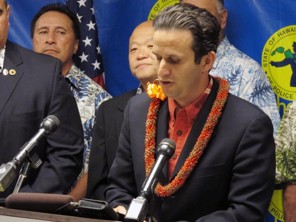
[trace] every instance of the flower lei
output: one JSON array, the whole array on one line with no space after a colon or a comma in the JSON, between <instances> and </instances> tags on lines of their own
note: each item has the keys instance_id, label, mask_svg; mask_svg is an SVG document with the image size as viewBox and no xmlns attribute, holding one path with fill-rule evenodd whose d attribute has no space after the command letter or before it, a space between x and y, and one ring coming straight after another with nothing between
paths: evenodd
<instances>
[{"instance_id":1,"label":"flower lei","mask_svg":"<svg viewBox=\"0 0 296 222\"><path fill-rule=\"evenodd\" d=\"M150 98L157 98L163 101L166 97L166 95L164 94L161 86L156 84L157 83L153 83L159 80L156 80L152 83L148 82L147 85L147 93Z\"/></svg>"},{"instance_id":2,"label":"flower lei","mask_svg":"<svg viewBox=\"0 0 296 222\"><path fill-rule=\"evenodd\" d=\"M184 164L174 179L168 184L164 186L158 183L155 189L155 194L160 197L169 197L180 189L183 185L195 167L205 148L207 144L211 137L212 133L214 129L217 124L228 96L229 89L229 85L227 81L219 77L215 77L219 84L218 92L212 108L200 135L197 139L196 143L193 148L189 156L186 160ZM145 149L145 165L146 175L150 175L149 174L155 162L156 132L157 114L159 110L160 104L160 98L154 97L151 102L149 107L146 124Z\"/></svg>"}]
</instances>

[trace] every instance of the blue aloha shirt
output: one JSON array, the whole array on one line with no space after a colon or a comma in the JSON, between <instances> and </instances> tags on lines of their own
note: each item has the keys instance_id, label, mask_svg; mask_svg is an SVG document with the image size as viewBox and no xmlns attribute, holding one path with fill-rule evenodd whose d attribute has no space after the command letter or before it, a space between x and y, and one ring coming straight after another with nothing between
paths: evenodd
<instances>
[{"instance_id":1,"label":"blue aloha shirt","mask_svg":"<svg viewBox=\"0 0 296 222\"><path fill-rule=\"evenodd\" d=\"M276 98L269 81L268 80L266 75L260 65L254 60L236 48L228 41L227 37L224 37L223 41L219 45L216 55L216 60L210 73L214 76L218 76L223 78L227 80L230 84L230 93L248 101L256 105L262 109L270 118L272 122L274 130L274 138L276 135L277 131L280 121L280 117L278 108L276 102Z\"/></svg>"},{"instance_id":2,"label":"blue aloha shirt","mask_svg":"<svg viewBox=\"0 0 296 222\"><path fill-rule=\"evenodd\" d=\"M92 137L96 111L102 102L103 102L113 97L99 85L90 78L74 65L72 65L71 69L65 78L69 80L70 88L75 98L78 108L80 115L84 133L84 144L83 165L83 169L82 174L88 171L89 158L92 141Z\"/></svg>"}]
</instances>

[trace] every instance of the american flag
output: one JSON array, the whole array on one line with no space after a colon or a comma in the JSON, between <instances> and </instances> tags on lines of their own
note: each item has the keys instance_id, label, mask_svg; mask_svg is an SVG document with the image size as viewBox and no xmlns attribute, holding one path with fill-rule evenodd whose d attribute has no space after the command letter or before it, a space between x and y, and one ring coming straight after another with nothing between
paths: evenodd
<instances>
[{"instance_id":1,"label":"american flag","mask_svg":"<svg viewBox=\"0 0 296 222\"><path fill-rule=\"evenodd\" d=\"M80 26L81 36L78 50L74 57L74 61L77 67L78 67L87 75L102 86L104 87L104 71L102 61L102 56L100 51L96 21L94 11L93 0L68 0L67 5L70 9L72 11L76 14L80 22Z\"/></svg>"}]
</instances>

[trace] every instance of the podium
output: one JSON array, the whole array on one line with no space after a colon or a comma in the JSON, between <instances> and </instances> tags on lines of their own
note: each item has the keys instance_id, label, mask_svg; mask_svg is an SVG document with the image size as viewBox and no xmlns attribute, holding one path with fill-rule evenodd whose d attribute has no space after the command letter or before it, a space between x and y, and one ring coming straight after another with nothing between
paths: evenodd
<instances>
[{"instance_id":1,"label":"podium","mask_svg":"<svg viewBox=\"0 0 296 222\"><path fill-rule=\"evenodd\" d=\"M12 209L1 207L0 208L0 221L11 222L110 222L110 220L105 220L89 218L81 217L69 216L65 215L53 214L37 212L20 210Z\"/></svg>"}]
</instances>

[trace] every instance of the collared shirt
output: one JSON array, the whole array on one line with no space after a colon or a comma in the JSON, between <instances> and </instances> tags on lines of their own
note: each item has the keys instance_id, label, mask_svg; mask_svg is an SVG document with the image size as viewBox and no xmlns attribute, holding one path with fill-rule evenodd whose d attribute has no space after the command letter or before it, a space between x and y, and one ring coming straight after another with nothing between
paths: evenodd
<instances>
[{"instance_id":1,"label":"collared shirt","mask_svg":"<svg viewBox=\"0 0 296 222\"><path fill-rule=\"evenodd\" d=\"M289 104L283 117L278 131L277 137L275 141L276 145L276 183L285 182L291 182L296 183L296 101L294 101Z\"/></svg>"},{"instance_id":2,"label":"collared shirt","mask_svg":"<svg viewBox=\"0 0 296 222\"><path fill-rule=\"evenodd\" d=\"M89 158L92 141L92 137L95 118L95 113L101 103L111 98L112 98L110 94L105 91L102 87L92 80L90 78L74 65L72 65L71 69L65 78L69 80L68 82L71 90L75 98L79 111L83 127L84 135L84 154L83 161L84 159L83 168L83 172L87 172L88 168Z\"/></svg>"},{"instance_id":3,"label":"collared shirt","mask_svg":"<svg viewBox=\"0 0 296 222\"><path fill-rule=\"evenodd\" d=\"M2 72L4 64L4 60L5 50L5 45L4 48L0 49L0 74Z\"/></svg>"},{"instance_id":4,"label":"collared shirt","mask_svg":"<svg viewBox=\"0 0 296 222\"><path fill-rule=\"evenodd\" d=\"M144 92L144 90L141 84L140 84L137 89L136 94L136 95L140 94Z\"/></svg>"},{"instance_id":5,"label":"collared shirt","mask_svg":"<svg viewBox=\"0 0 296 222\"><path fill-rule=\"evenodd\" d=\"M190 104L183 108L179 108L172 98L168 98L168 106L170 119L169 120L169 138L173 139L176 143L176 147L175 152L173 156L169 161L168 168L168 174L170 178L180 155L190 132L193 124L199 112L203 106L210 93L213 83L212 77L210 81L204 92L199 96Z\"/></svg>"},{"instance_id":6,"label":"collared shirt","mask_svg":"<svg viewBox=\"0 0 296 222\"><path fill-rule=\"evenodd\" d=\"M214 76L218 76L224 78L229 82L230 86L230 93L231 93L252 103L259 107L269 116L272 121L274 129L274 135L275 137L280 121L280 117L278 107L277 107L275 95L268 80L266 75L260 65L254 60L231 45L226 36L218 47L216 55L216 60L210 73Z\"/></svg>"}]
</instances>

